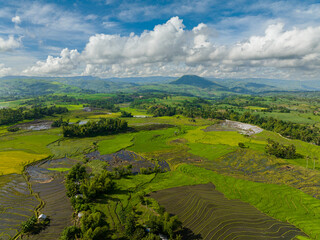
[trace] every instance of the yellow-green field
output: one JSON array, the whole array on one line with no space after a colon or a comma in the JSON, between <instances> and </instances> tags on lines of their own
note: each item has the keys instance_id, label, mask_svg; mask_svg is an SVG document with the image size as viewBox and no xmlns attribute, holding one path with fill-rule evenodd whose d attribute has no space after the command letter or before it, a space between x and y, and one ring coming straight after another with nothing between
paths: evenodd
<instances>
[{"instance_id":1,"label":"yellow-green field","mask_svg":"<svg viewBox=\"0 0 320 240\"><path fill-rule=\"evenodd\" d=\"M187 131L189 132L184 136L190 143L194 143L215 144L223 144L233 146L238 146L238 142L247 143L265 144L265 141L257 140L246 137L243 135L235 131L215 131L207 132L203 131L204 127L202 127L192 130Z\"/></svg>"},{"instance_id":2,"label":"yellow-green field","mask_svg":"<svg viewBox=\"0 0 320 240\"><path fill-rule=\"evenodd\" d=\"M0 174L10 174L14 173L21 174L22 171L25 164L30 163L34 161L40 160L45 158L49 156L45 154L35 154L29 153L22 151L6 151L4 152L0 152Z\"/></svg>"}]
</instances>

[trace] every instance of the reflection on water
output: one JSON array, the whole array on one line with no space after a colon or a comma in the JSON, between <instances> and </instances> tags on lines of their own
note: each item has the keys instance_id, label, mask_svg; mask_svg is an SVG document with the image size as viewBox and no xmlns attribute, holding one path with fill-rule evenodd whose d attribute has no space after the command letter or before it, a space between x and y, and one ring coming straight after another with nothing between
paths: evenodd
<instances>
[{"instance_id":1,"label":"reflection on water","mask_svg":"<svg viewBox=\"0 0 320 240\"><path fill-rule=\"evenodd\" d=\"M30 193L28 186L24 179L22 175L15 174L6 175L0 176L0 238L5 240L10 239L17 233L22 222L26 221L30 217L34 214L34 208L40 203Z\"/></svg>"}]
</instances>

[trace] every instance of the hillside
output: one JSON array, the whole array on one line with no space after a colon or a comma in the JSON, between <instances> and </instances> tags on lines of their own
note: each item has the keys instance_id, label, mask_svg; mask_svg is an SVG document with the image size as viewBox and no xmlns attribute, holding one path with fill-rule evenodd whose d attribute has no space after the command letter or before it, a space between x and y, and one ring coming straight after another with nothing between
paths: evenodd
<instances>
[{"instance_id":1,"label":"hillside","mask_svg":"<svg viewBox=\"0 0 320 240\"><path fill-rule=\"evenodd\" d=\"M85 90L81 88L61 83L56 81L40 79L35 79L31 78L27 79L15 78L10 79L0 79L0 98L15 98L15 99L19 98L32 97L50 94L57 93L92 93L92 91Z\"/></svg>"},{"instance_id":2,"label":"hillside","mask_svg":"<svg viewBox=\"0 0 320 240\"><path fill-rule=\"evenodd\" d=\"M226 88L218 84L204 78L194 75L185 75L172 82L169 84L180 85L189 85L198 87L203 88L214 88L224 90L226 90Z\"/></svg>"}]
</instances>

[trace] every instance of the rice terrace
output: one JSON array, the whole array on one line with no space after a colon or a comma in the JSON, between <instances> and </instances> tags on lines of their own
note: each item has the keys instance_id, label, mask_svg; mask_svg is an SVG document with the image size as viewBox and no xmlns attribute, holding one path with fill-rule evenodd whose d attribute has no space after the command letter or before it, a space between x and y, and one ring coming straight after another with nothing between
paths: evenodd
<instances>
[{"instance_id":1,"label":"rice terrace","mask_svg":"<svg viewBox=\"0 0 320 240\"><path fill-rule=\"evenodd\" d=\"M94 1L0 0L0 240L262 240L320 240L320 26L318 1L276 0L254 1L180 1L136 1L120 0Z\"/></svg>"}]
</instances>

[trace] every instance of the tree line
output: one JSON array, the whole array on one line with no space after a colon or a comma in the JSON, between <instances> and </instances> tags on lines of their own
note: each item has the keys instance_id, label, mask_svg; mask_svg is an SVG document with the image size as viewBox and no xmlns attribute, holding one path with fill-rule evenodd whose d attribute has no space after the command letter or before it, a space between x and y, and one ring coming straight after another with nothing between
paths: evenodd
<instances>
[{"instance_id":1,"label":"tree line","mask_svg":"<svg viewBox=\"0 0 320 240\"><path fill-rule=\"evenodd\" d=\"M13 109L9 108L0 109L0 125L13 124L23 120L29 120L40 119L44 117L45 116L51 116L55 114L60 114L68 112L68 109L65 107L50 106L52 107L34 107L29 109L24 107L21 107L17 109Z\"/></svg>"},{"instance_id":2,"label":"tree line","mask_svg":"<svg viewBox=\"0 0 320 240\"><path fill-rule=\"evenodd\" d=\"M94 121L90 121L87 123L82 125L76 124L66 125L68 126L63 126L63 133L64 137L90 137L108 135L126 131L128 127L127 121L120 119L107 119L103 118L96 122Z\"/></svg>"}]
</instances>

